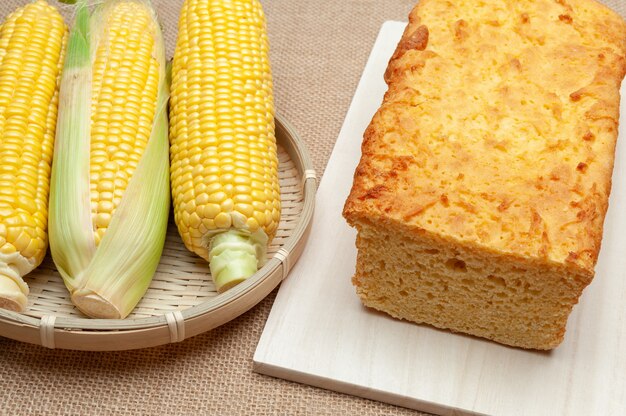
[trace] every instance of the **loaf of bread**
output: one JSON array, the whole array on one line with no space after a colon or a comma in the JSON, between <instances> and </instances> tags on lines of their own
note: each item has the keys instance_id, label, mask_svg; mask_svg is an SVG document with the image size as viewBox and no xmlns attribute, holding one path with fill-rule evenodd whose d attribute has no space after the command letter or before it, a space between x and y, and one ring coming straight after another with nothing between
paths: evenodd
<instances>
[{"instance_id":1,"label":"loaf of bread","mask_svg":"<svg viewBox=\"0 0 626 416\"><path fill-rule=\"evenodd\" d=\"M389 88L382 104L363 136L362 155L344 211L345 219L358 230L356 275L352 279L362 303L396 317L481 337L521 348L552 349L562 342L569 313L593 277L602 237L603 223L608 204L618 128L619 88L626 71L626 23L615 13L593 0L458 0L421 0L411 13L410 20L384 75Z\"/></svg>"}]
</instances>

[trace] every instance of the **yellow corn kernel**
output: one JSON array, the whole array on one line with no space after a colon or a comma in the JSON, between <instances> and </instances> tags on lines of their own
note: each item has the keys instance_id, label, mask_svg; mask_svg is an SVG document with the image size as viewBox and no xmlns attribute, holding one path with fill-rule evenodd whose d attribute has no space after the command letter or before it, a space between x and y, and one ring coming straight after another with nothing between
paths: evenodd
<instances>
[{"instance_id":1,"label":"yellow corn kernel","mask_svg":"<svg viewBox=\"0 0 626 416\"><path fill-rule=\"evenodd\" d=\"M268 61L268 46L263 14L258 1L242 0L232 2L188 0L184 3L179 24L179 38L174 59L171 108L171 133L172 185L176 211L189 210L191 205L182 203L195 198L195 211L200 218L216 219L215 205L220 204L222 214L230 215L236 211L248 218L255 218L253 200L259 203L256 217L265 220L259 225L272 237L277 227L274 218L280 218L279 188L277 171L278 163L267 162L276 157L273 116L272 84ZM221 215L216 227L227 229L233 223ZM219 61L213 60L214 65L206 65L204 59L211 56L220 57ZM195 193L199 182L206 186L203 193ZM189 111L189 107L200 105L200 111ZM186 240L187 247L196 251L190 241ZM208 210L202 207L207 204L212 204ZM187 223L185 229L194 228ZM184 218L179 212L178 219ZM272 215L266 215L268 209Z\"/></svg>"},{"instance_id":2,"label":"yellow corn kernel","mask_svg":"<svg viewBox=\"0 0 626 416\"><path fill-rule=\"evenodd\" d=\"M78 0L69 39L67 63L62 74L57 142L51 180L50 217L50 245L52 257L77 308L90 317L117 319L128 316L147 289L158 265L165 239L170 198L169 185L167 102L169 95L164 42L158 21L149 0L107 0L90 7L90 0Z\"/></svg>"},{"instance_id":3,"label":"yellow corn kernel","mask_svg":"<svg viewBox=\"0 0 626 416\"><path fill-rule=\"evenodd\" d=\"M91 195L92 218L94 218L94 233L98 242L104 234L149 141L156 109L159 81L159 62L153 54L155 38L144 34L154 32L150 10L135 1L118 2L107 16L106 29L107 40L99 42L93 66L93 86L91 110L92 126L90 168L91 187L98 192Z\"/></svg>"},{"instance_id":4,"label":"yellow corn kernel","mask_svg":"<svg viewBox=\"0 0 626 416\"><path fill-rule=\"evenodd\" d=\"M210 261L207 242L220 233L235 231L249 235L263 231L263 248L275 235L280 217L280 196L276 142L274 130L274 108L267 33L262 8L258 0L185 0L180 16L178 39L172 67L172 82L170 107L171 179L175 219L186 247ZM198 239L192 238L197 229L206 237Z\"/></svg>"},{"instance_id":5,"label":"yellow corn kernel","mask_svg":"<svg viewBox=\"0 0 626 416\"><path fill-rule=\"evenodd\" d=\"M12 279L23 292L17 300L17 294L0 293L0 303L12 309L24 308L28 289L21 277L39 265L45 256L47 245L47 218L50 174L57 115L59 77L63 62L67 31L62 18L56 9L43 0L38 0L27 5L10 14L0 28L0 190L0 255L0 262L14 267L3 267L8 275L1 275L0 279ZM18 252L18 258L5 259L4 255L11 255Z\"/></svg>"}]
</instances>

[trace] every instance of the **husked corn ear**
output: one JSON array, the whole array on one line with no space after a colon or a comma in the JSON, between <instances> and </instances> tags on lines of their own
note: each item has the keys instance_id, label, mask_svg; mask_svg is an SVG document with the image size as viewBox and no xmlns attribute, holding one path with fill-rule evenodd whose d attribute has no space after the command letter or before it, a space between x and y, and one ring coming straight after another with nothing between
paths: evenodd
<instances>
[{"instance_id":1,"label":"husked corn ear","mask_svg":"<svg viewBox=\"0 0 626 416\"><path fill-rule=\"evenodd\" d=\"M0 308L21 311L26 306L29 289L22 277L38 266L44 258L47 247L47 231L49 184L57 114L59 74L62 66L67 30L62 18L56 9L45 1L39 0L23 7L10 14L0 28Z\"/></svg>"},{"instance_id":2,"label":"husked corn ear","mask_svg":"<svg viewBox=\"0 0 626 416\"><path fill-rule=\"evenodd\" d=\"M267 244L275 235L280 218L280 196L277 151L274 130L274 108L267 36L262 5L256 0L186 0L181 11L178 39L172 69L172 95L170 109L171 175L175 220L186 247L211 263L212 276L219 291L223 291L253 274L265 260Z\"/></svg>"},{"instance_id":3,"label":"husked corn ear","mask_svg":"<svg viewBox=\"0 0 626 416\"><path fill-rule=\"evenodd\" d=\"M71 32L67 60L61 87L61 103L53 169L50 211L50 238L52 255L76 306L88 316L99 318L124 318L132 311L147 289L157 267L164 244L169 210L169 173L167 113L168 90L164 46L161 30L149 0L109 0L98 5L91 16L84 0L78 3L75 23Z\"/></svg>"}]
</instances>

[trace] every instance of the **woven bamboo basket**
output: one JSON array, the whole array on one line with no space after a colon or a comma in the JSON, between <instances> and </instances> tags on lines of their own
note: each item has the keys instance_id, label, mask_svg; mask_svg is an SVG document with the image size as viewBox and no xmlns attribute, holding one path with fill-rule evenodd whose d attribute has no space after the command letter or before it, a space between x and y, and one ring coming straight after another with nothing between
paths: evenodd
<instances>
[{"instance_id":1,"label":"woven bamboo basket","mask_svg":"<svg viewBox=\"0 0 626 416\"><path fill-rule=\"evenodd\" d=\"M307 239L313 214L316 188L316 176L306 148L290 125L277 116L276 127L279 155L282 213L279 229L268 251L268 261L254 276L223 294L218 294L210 277L208 264L185 248L171 219L162 259L149 289L133 313L125 320L90 319L81 314L72 304L62 280L49 256L39 268L25 278L31 289L27 310L21 314L0 309L0 336L52 348L98 351L126 350L151 347L181 341L219 326L246 312L269 294L285 277L302 252Z\"/></svg>"}]
</instances>

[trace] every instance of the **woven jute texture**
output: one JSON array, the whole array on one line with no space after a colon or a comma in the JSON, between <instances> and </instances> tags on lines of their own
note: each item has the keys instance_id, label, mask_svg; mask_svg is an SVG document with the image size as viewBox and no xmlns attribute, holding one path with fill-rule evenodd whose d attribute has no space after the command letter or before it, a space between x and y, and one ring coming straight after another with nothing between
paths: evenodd
<instances>
[{"instance_id":1,"label":"woven jute texture","mask_svg":"<svg viewBox=\"0 0 626 416\"><path fill-rule=\"evenodd\" d=\"M177 344L132 352L98 353L48 350L0 338L0 415L6 415L179 415L413 415L413 411L259 375L252 372L252 357L275 296L273 292L269 297L243 316L215 330ZM307 143L318 173L323 173L355 88L380 26L384 20L404 20L416 0L264 0L263 4L267 15L275 82L277 108L294 126ZM170 57L174 46L178 13L183 0L154 0L165 30ZM0 3L0 17L27 0L5 0ZM626 17L626 0L605 0L606 4Z\"/></svg>"}]
</instances>

